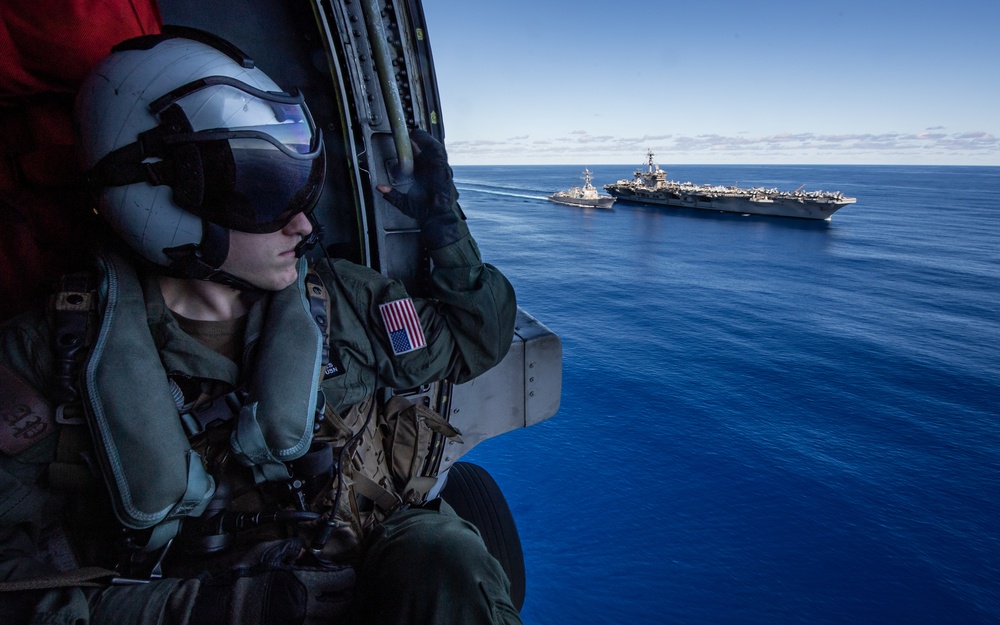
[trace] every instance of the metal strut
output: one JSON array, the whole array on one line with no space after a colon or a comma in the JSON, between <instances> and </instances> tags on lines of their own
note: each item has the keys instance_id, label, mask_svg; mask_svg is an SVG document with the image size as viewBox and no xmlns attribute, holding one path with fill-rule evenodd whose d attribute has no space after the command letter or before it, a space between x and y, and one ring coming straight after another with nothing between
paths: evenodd
<instances>
[{"instance_id":1,"label":"metal strut","mask_svg":"<svg viewBox=\"0 0 1000 625\"><path fill-rule=\"evenodd\" d=\"M374 61L384 99L384 104L393 136L398 160L398 175L403 179L409 179L413 173L413 154L403 107L398 87L393 75L391 57L378 0L363 0L361 4L364 14Z\"/></svg>"}]
</instances>

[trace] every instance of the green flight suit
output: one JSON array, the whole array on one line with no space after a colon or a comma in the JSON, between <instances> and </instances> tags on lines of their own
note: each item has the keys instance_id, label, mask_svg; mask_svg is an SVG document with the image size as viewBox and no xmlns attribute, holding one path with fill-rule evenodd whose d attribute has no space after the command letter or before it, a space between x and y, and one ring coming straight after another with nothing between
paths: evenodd
<instances>
[{"instance_id":1,"label":"green flight suit","mask_svg":"<svg viewBox=\"0 0 1000 625\"><path fill-rule=\"evenodd\" d=\"M511 344L516 303L512 287L499 271L481 261L477 246L462 222L463 236L456 242L430 252L434 265L430 280L430 298L412 298L426 345L397 354L379 306L410 297L400 283L347 261L319 262L314 266L331 295L331 348L343 370L321 383L328 403L340 414L380 388L407 388L445 378L461 384L500 362ZM409 510L391 517L360 567L360 597L374 596L384 605L376 618L373 605L354 606L355 618L402 622L415 610L467 622L520 622L509 602L509 586L497 562L488 555L473 527L457 517L445 503L440 510ZM83 513L78 503L88 492L51 489L50 476L62 429L81 425L56 426L31 445L16 444L15 453L0 453L0 582L34 578L71 567L56 561L74 551L78 567L93 564L87 557L107 548L114 536L99 536L115 526L107 495L96 491ZM0 608L6 623L73 625L186 625L206 581L204 577L170 577L169 565L162 579L143 584L105 588L66 587L54 590L0 593ZM140 278L149 336L155 345L163 371L197 380L209 393L221 395L240 385L247 371L182 332L164 304L154 275ZM44 397L51 393L54 364L50 331L41 312L18 317L0 328L0 365L18 388L0 388L0 427L21 428L18 393L29 389ZM389 592L365 586L391 580L396 586L410 577L422 580L421 590L394 603ZM257 337L268 316L267 298L250 309L246 337ZM355 571L332 571L325 583L350 593ZM477 592L453 590L435 598L427 584L447 584L449 575ZM133 353L105 354L105 358L127 368ZM121 394L142 397L144 388L121 388ZM426 543L437 556L429 560L418 555ZM267 368L267 361L254 365L245 358L244 367ZM297 574L305 584L316 572ZM86 544L90 530L97 545ZM93 460L93 448L81 455ZM411 535L416 544L399 539ZM141 441L155 447L158 441Z\"/></svg>"}]
</instances>

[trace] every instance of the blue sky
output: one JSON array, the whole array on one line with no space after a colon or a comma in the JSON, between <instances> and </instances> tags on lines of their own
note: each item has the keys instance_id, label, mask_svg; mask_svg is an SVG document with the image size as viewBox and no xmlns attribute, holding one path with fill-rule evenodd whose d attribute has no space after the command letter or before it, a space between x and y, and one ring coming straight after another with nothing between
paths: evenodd
<instances>
[{"instance_id":1,"label":"blue sky","mask_svg":"<svg viewBox=\"0 0 1000 625\"><path fill-rule=\"evenodd\" d=\"M423 0L439 84L448 150L454 164L635 164L643 161L647 147L654 150L660 163L811 163L1000 165L1000 2L959 0L932 3L876 0L816 3L769 0L758 2L647 0L508 0L488 3L477 0Z\"/></svg>"}]
</instances>

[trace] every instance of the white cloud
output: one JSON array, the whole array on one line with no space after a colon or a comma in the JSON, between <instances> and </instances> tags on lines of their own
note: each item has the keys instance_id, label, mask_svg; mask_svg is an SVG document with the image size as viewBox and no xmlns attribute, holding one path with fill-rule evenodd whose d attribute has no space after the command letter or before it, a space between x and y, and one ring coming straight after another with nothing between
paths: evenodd
<instances>
[{"instance_id":1,"label":"white cloud","mask_svg":"<svg viewBox=\"0 0 1000 625\"><path fill-rule=\"evenodd\" d=\"M531 138L525 134L505 141L485 140L449 141L449 153L456 164L609 163L635 163L643 161L647 149L652 149L664 162L685 163L746 163L761 162L868 163L969 164L1000 165L1000 140L985 131L944 132L938 127L914 133L864 133L852 134L778 133L760 136L711 134L685 135L668 134L621 137L606 134L592 135L583 130L575 130L561 136Z\"/></svg>"}]
</instances>

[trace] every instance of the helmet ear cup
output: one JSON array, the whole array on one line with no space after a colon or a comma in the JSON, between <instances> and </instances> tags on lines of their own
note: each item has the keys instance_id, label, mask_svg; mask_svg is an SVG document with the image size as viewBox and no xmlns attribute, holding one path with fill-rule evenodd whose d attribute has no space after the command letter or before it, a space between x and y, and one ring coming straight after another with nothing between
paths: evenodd
<instances>
[{"instance_id":1,"label":"helmet ear cup","mask_svg":"<svg viewBox=\"0 0 1000 625\"><path fill-rule=\"evenodd\" d=\"M165 248L161 251L171 262L167 272L180 277L190 277L202 279L210 279L216 274L228 255L229 249L229 229L207 221L204 224L204 234L200 244L190 244L169 248Z\"/></svg>"}]
</instances>

